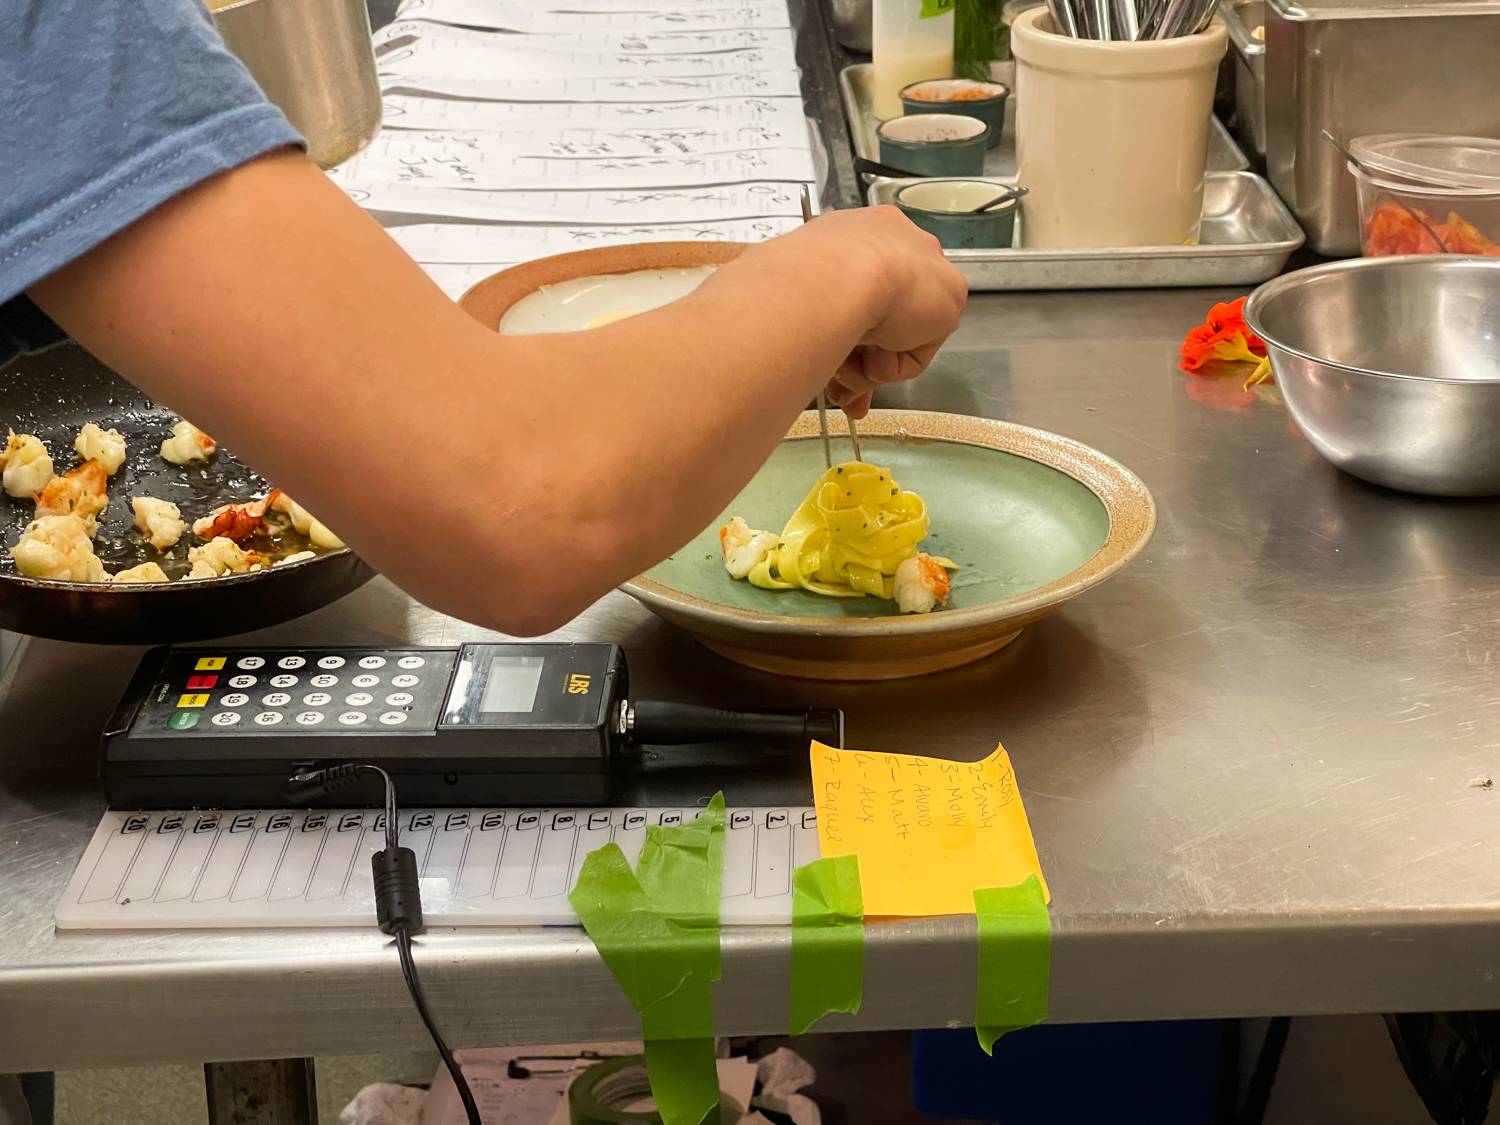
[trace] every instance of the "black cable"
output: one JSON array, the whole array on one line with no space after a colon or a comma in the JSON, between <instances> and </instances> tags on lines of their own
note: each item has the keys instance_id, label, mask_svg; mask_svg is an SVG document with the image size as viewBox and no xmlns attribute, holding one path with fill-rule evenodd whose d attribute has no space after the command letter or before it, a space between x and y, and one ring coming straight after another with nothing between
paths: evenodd
<instances>
[{"instance_id":1,"label":"black cable","mask_svg":"<svg viewBox=\"0 0 1500 1125\"><path fill-rule=\"evenodd\" d=\"M404 928L396 931L395 939L404 977L411 997L454 1082L468 1118L469 1125L481 1125L479 1110L459 1064L437 1028L429 1012L413 958L410 932Z\"/></svg>"},{"instance_id":2,"label":"black cable","mask_svg":"<svg viewBox=\"0 0 1500 1125\"><path fill-rule=\"evenodd\" d=\"M460 1066L437 1027L428 1008L412 952L412 937L424 928L415 852L400 846L394 782L386 771L374 765L350 762L333 767L297 773L287 780L286 797L298 805L355 783L366 773L377 773L384 782L386 848L371 855L378 924L382 932L394 938L404 980L410 996L459 1093L469 1125L483 1125L476 1102Z\"/></svg>"},{"instance_id":3,"label":"black cable","mask_svg":"<svg viewBox=\"0 0 1500 1125\"><path fill-rule=\"evenodd\" d=\"M1288 1037L1291 1023L1291 1017L1274 1017L1270 1022L1259 1052L1255 1066L1240 1113L1240 1125L1260 1125L1264 1120Z\"/></svg>"}]
</instances>

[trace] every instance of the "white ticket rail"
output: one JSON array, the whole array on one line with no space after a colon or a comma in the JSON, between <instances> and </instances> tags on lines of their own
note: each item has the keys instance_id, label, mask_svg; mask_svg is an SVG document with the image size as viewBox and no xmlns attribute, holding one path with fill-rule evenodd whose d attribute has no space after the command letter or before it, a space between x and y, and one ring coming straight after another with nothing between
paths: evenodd
<instances>
[{"instance_id":1,"label":"white ticket rail","mask_svg":"<svg viewBox=\"0 0 1500 1125\"><path fill-rule=\"evenodd\" d=\"M56 908L58 929L356 928L376 924L369 857L384 845L384 814L376 810L107 811ZM454 809L401 811L401 842L418 856L424 912L428 926L577 925L568 897L587 853L614 841L634 865L651 824L674 825L701 815L701 808L597 809ZM725 924L788 924L791 917L791 870L820 857L814 809L803 807L753 807L727 810L721 920Z\"/></svg>"}]
</instances>

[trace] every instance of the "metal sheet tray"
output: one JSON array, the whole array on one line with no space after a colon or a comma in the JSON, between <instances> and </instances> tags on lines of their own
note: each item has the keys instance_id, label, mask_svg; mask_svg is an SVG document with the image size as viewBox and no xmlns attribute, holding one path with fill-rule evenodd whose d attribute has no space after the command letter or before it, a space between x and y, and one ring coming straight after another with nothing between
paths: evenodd
<instances>
[{"instance_id":1,"label":"metal sheet tray","mask_svg":"<svg viewBox=\"0 0 1500 1125\"><path fill-rule=\"evenodd\" d=\"M1023 220L1016 223L1017 245L1009 249L946 251L946 256L964 272L973 290L1177 287L1256 284L1277 275L1305 238L1298 224L1266 180L1246 170L1249 162L1216 116L1212 120L1199 245L1186 246L1060 249L1024 248ZM878 161L877 120L870 107L871 64L855 64L840 72L840 87L856 155ZM1000 145L987 154L985 178L1008 184L1015 183L1014 96L1007 103L1005 132ZM896 189L916 180L874 179L867 190L871 204L891 203Z\"/></svg>"},{"instance_id":2,"label":"metal sheet tray","mask_svg":"<svg viewBox=\"0 0 1500 1125\"><path fill-rule=\"evenodd\" d=\"M1024 236L1022 219L1016 222L1016 246L1007 249L949 250L944 253L965 274L971 290L1007 290L1176 287L1256 284L1277 275L1305 238L1292 216L1266 180L1248 171L1207 173L1199 245L1104 248L1027 248L1020 244ZM875 179L868 189L871 205L891 203L897 189L918 179ZM1014 177L984 177L998 183L1014 183Z\"/></svg>"},{"instance_id":3,"label":"metal sheet tray","mask_svg":"<svg viewBox=\"0 0 1500 1125\"><path fill-rule=\"evenodd\" d=\"M872 64L862 63L845 67L839 74L839 86L856 156L879 161L879 145L876 130L880 123L872 111ZM1207 157L1207 171L1241 171L1252 166L1219 117L1213 116L1211 120ZM1014 176L1017 170L1015 147L1015 116L1016 100L1013 94L1006 103L1004 130L1000 144L986 153L985 175L993 177ZM1014 88L1013 63L993 64L994 78Z\"/></svg>"}]
</instances>

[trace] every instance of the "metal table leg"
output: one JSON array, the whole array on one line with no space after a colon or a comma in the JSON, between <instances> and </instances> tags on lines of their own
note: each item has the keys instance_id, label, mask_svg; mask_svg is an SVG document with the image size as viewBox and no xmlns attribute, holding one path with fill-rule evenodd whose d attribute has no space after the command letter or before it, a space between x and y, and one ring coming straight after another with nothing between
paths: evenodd
<instances>
[{"instance_id":1,"label":"metal table leg","mask_svg":"<svg viewBox=\"0 0 1500 1125\"><path fill-rule=\"evenodd\" d=\"M318 1125L318 1117L313 1058L206 1063L204 1069L209 1125Z\"/></svg>"}]
</instances>

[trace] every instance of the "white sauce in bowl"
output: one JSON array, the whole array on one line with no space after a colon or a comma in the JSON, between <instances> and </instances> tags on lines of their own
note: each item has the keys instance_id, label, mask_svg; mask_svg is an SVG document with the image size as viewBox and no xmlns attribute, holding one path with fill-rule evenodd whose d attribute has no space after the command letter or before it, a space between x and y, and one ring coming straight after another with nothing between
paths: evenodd
<instances>
[{"instance_id":1,"label":"white sauce in bowl","mask_svg":"<svg viewBox=\"0 0 1500 1125\"><path fill-rule=\"evenodd\" d=\"M546 286L516 302L501 318L498 329L503 334L526 334L579 331L663 306L681 298L696 289L717 267L709 265L699 267L643 270L629 273L583 277Z\"/></svg>"}]
</instances>

